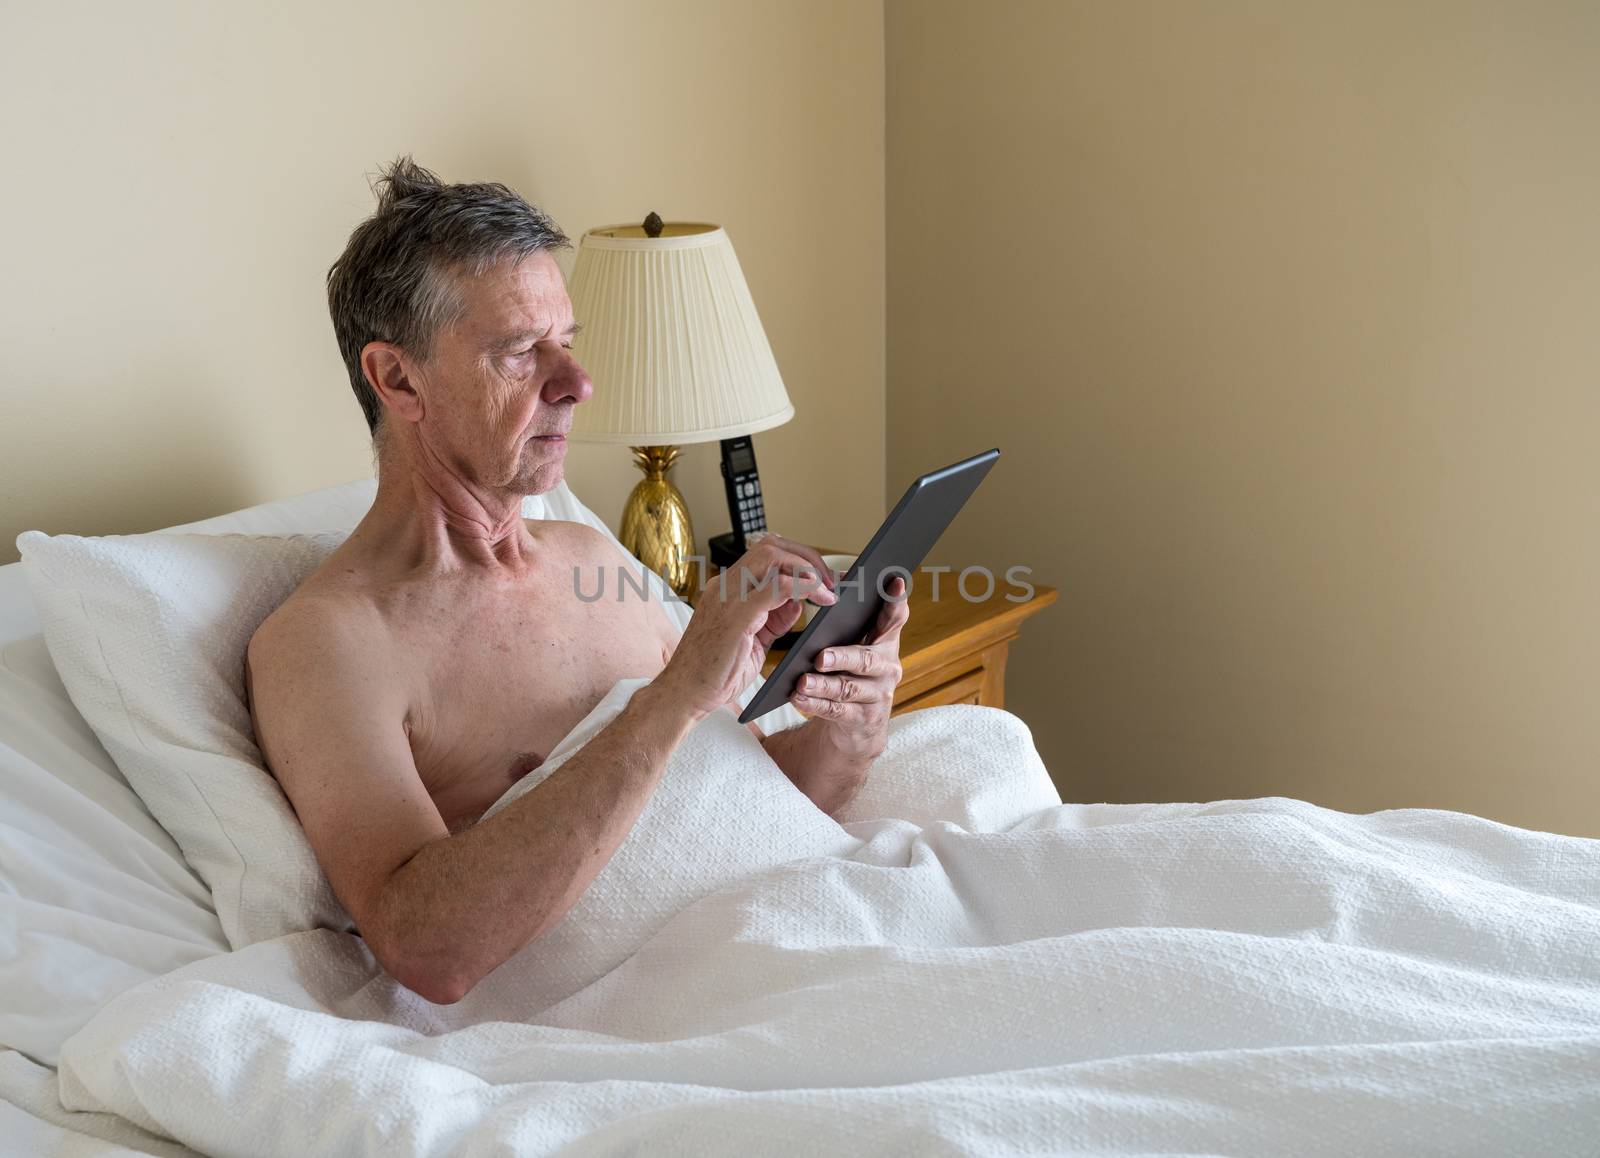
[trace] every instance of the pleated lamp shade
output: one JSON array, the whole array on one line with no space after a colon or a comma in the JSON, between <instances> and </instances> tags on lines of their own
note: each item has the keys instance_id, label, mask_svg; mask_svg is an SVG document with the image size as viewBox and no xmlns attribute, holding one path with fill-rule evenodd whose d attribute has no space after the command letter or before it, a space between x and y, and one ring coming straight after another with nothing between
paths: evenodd
<instances>
[{"instance_id":1,"label":"pleated lamp shade","mask_svg":"<svg viewBox=\"0 0 1600 1158\"><path fill-rule=\"evenodd\" d=\"M574 341L574 354L593 382L593 395L573 411L572 439L631 445L675 445L715 440L758 432L787 422L794 413L730 239L720 226L702 223L665 222L658 237L649 237L641 225L617 225L589 230L582 236L568 290L575 317L584 327Z\"/></svg>"}]
</instances>

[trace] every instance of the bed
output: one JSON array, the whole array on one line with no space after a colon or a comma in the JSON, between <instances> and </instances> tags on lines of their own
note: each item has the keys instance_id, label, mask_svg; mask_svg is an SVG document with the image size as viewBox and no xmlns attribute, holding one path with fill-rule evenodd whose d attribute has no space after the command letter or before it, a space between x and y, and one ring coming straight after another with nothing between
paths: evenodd
<instances>
[{"instance_id":1,"label":"bed","mask_svg":"<svg viewBox=\"0 0 1600 1158\"><path fill-rule=\"evenodd\" d=\"M722 1154L1285 1153L1600 1153L1600 842L1517 829L1458 813L1410 809L1355 817L1284 798L1161 805L1062 804L1021 720L1001 710L957 704L898 717L873 778L837 825L803 815L764 774L756 741L735 724L686 743L677 793L645 815L560 946L588 971L507 976L458 1006L433 1006L387 980L357 937L333 923L245 939L80 713L54 665L20 564L0 569L0 1149L24 1153ZM173 529L194 534L348 532L371 501L370 478ZM761 788L713 826L704 847L686 848L689 818L725 805L730 783ZM624 680L551 757L571 756L636 690ZM669 861L686 875L647 915L633 901ZM530 515L593 519L566 491ZM739 873L703 871L745 857Z\"/></svg>"}]
</instances>

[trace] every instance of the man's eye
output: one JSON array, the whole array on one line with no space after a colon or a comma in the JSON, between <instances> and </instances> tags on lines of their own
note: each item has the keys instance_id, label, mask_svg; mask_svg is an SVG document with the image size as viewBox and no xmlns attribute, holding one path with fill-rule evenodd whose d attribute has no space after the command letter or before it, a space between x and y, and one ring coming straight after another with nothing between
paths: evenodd
<instances>
[{"instance_id":1,"label":"man's eye","mask_svg":"<svg viewBox=\"0 0 1600 1158\"><path fill-rule=\"evenodd\" d=\"M536 354L538 346L538 342L524 349L513 351L510 356L515 357L525 357L531 354ZM573 350L573 345L569 343L562 343L561 348L568 351Z\"/></svg>"}]
</instances>

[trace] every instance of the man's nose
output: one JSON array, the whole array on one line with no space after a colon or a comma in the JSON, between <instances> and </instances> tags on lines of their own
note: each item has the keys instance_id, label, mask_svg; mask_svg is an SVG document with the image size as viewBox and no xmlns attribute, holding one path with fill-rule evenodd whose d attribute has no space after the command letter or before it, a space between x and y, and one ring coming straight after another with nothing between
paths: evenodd
<instances>
[{"instance_id":1,"label":"man's nose","mask_svg":"<svg viewBox=\"0 0 1600 1158\"><path fill-rule=\"evenodd\" d=\"M544 401L550 402L570 399L578 404L584 401L593 394L592 382L585 370L569 352L563 351L562 365L547 380L543 392Z\"/></svg>"}]
</instances>

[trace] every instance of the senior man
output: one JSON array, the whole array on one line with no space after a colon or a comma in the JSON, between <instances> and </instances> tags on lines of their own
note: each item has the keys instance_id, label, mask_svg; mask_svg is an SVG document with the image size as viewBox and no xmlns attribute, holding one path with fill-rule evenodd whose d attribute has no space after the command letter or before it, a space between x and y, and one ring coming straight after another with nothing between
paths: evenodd
<instances>
[{"instance_id":1,"label":"senior man","mask_svg":"<svg viewBox=\"0 0 1600 1158\"><path fill-rule=\"evenodd\" d=\"M431 1001L449 1004L569 911L630 831L687 731L713 711L737 709L737 696L759 673L768 646L798 619L801 599L833 603L832 576L812 548L771 536L705 589L682 637L659 603L641 598L589 601L577 597L576 574L631 565L604 534L576 522L521 519L522 499L560 483L572 413L594 390L570 349L578 327L552 250L571 244L540 210L500 184L446 184L404 157L379 178L377 212L357 228L327 277L330 309L343 360L374 439L378 482L374 504L344 543L263 623L250 641L244 669L253 725L265 760L290 800L331 885L380 963L397 980ZM808 722L770 736L750 728L796 788L831 816L856 793L885 741L907 608L898 578L873 635L861 646L836 648L830 674L807 676L794 702ZM477 819L586 715L621 678L650 677L609 725L544 781L487 820Z\"/></svg>"}]
</instances>

